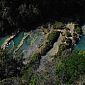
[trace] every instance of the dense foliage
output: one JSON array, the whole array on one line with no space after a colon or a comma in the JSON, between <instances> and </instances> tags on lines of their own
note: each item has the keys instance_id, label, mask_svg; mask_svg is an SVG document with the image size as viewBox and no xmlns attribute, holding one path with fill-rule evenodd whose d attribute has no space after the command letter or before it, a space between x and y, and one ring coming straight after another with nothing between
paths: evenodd
<instances>
[{"instance_id":1,"label":"dense foliage","mask_svg":"<svg viewBox=\"0 0 85 85\"><path fill-rule=\"evenodd\" d=\"M59 21L63 20L67 22L69 18L72 22L74 19L74 21L78 22L84 18L85 16L85 11L84 0L79 1L73 0L67 0L69 1L61 0L63 1L57 0L17 0L0 0L0 38L2 35L6 35L19 32L20 31L28 31L33 29L38 26L51 21L53 22L57 20ZM60 34L59 32L55 31L54 31L50 33L47 38L47 41L40 51L41 51L40 53L36 53L32 55L30 60L29 60L28 64L24 65L23 62L23 58L22 56L18 58L18 57L12 54L8 54L8 52L4 50L0 49L0 84L7 85L13 85L11 84L18 85L37 85L41 83L42 82L38 83L40 76L42 80L44 82L41 75L41 73L39 77L36 75L36 71L39 66L41 56L46 54L57 40ZM73 53L72 55L67 58L66 57L68 56L64 55L60 55L62 54L62 51L66 50L65 53L65 55L67 51L70 54L66 49L67 49L72 46L72 40L68 39L66 39L66 44L61 44L59 48L60 48L59 52L60 54L58 63L56 65L56 75L52 75L52 77L56 76L57 77L56 82L57 85L60 85L61 83L66 84L72 84L74 81L75 80L79 78L79 75L81 75L85 73L85 55L77 53L78 52ZM79 27L76 27L75 32L73 36L74 39L77 40L77 34L75 33L81 34L81 31ZM58 28L63 29L63 23L59 22L60 23L56 22L53 25L54 28ZM69 37L71 37L71 33L69 32L67 32L66 36ZM42 85L47 85L47 81L46 84L42 83L44 84ZM46 27L47 29L47 25L42 27ZM50 68L53 70L55 69ZM49 74L48 77L50 76ZM48 72L47 73L48 75ZM49 73L50 75L50 72Z\"/></svg>"},{"instance_id":2,"label":"dense foliage","mask_svg":"<svg viewBox=\"0 0 85 85\"><path fill-rule=\"evenodd\" d=\"M75 52L71 55L70 55L68 59L64 59L64 58L60 60L60 61L56 68L56 74L57 74L59 79L60 79L62 83L67 84L71 84L80 77L78 76L81 75L85 73L85 55L82 54L77 52ZM57 80L58 80L58 79L57 78ZM59 80L59 82L60 82L60 81Z\"/></svg>"},{"instance_id":3,"label":"dense foliage","mask_svg":"<svg viewBox=\"0 0 85 85\"><path fill-rule=\"evenodd\" d=\"M24 60L22 56L20 57L16 57L15 59L15 57L12 53L8 53L8 51L6 50L0 49L0 85L1 85L2 82L3 85L7 84L5 85L10 85L8 84L13 85L11 84L15 85L19 85L17 84L21 85L25 85L23 84L27 85L28 84L33 85L37 85L36 82L37 77L33 72L36 68L39 63L35 63L39 61L39 53L37 53L33 54L31 60L29 64L25 65L23 63Z\"/></svg>"}]
</instances>

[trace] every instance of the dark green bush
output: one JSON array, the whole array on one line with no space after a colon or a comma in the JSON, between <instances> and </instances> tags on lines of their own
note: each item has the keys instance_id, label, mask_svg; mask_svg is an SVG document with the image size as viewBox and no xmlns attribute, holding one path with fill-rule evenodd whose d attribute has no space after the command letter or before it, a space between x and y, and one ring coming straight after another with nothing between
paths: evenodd
<instances>
[{"instance_id":1,"label":"dark green bush","mask_svg":"<svg viewBox=\"0 0 85 85\"><path fill-rule=\"evenodd\" d=\"M67 46L64 44L60 44L59 47L58 53L56 54L61 55L62 52L67 49Z\"/></svg>"},{"instance_id":2,"label":"dark green bush","mask_svg":"<svg viewBox=\"0 0 85 85\"><path fill-rule=\"evenodd\" d=\"M39 60L40 56L40 53L34 53L31 57L31 63L34 63Z\"/></svg>"},{"instance_id":3,"label":"dark green bush","mask_svg":"<svg viewBox=\"0 0 85 85\"><path fill-rule=\"evenodd\" d=\"M47 39L50 44L53 44L58 38L60 34L60 32L56 31L51 32L48 36Z\"/></svg>"}]
</instances>

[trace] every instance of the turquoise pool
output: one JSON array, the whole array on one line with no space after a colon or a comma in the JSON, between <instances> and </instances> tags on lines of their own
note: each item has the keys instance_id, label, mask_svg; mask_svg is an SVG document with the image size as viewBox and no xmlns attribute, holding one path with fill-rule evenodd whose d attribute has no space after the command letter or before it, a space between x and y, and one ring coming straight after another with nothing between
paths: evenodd
<instances>
[{"instance_id":1,"label":"turquoise pool","mask_svg":"<svg viewBox=\"0 0 85 85\"><path fill-rule=\"evenodd\" d=\"M31 52L32 54L35 50L36 52L36 50L39 46L39 45L43 43L44 39L44 34L41 32L37 30L34 30L30 32L21 32L17 34L19 35L16 35L13 39L13 41L12 39L6 47L6 48L9 52L16 53L14 54L19 55L24 54L26 56L31 55ZM3 44L8 37L8 36L5 37L0 40L0 46Z\"/></svg>"},{"instance_id":2,"label":"turquoise pool","mask_svg":"<svg viewBox=\"0 0 85 85\"><path fill-rule=\"evenodd\" d=\"M75 49L83 51L84 49L85 51L85 35L83 35L80 40L78 44L76 45Z\"/></svg>"},{"instance_id":3,"label":"turquoise pool","mask_svg":"<svg viewBox=\"0 0 85 85\"><path fill-rule=\"evenodd\" d=\"M83 34L80 39L80 40L76 46L75 49L82 51L84 51L85 49L85 25L84 25L81 27Z\"/></svg>"}]
</instances>

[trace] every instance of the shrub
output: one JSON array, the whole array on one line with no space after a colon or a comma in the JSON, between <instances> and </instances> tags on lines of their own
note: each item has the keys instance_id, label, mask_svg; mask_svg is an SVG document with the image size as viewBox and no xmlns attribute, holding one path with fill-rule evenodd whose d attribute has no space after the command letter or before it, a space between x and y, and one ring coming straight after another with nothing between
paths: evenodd
<instances>
[{"instance_id":1,"label":"shrub","mask_svg":"<svg viewBox=\"0 0 85 85\"><path fill-rule=\"evenodd\" d=\"M82 33L82 29L78 26L73 30L78 34L81 34Z\"/></svg>"},{"instance_id":2,"label":"shrub","mask_svg":"<svg viewBox=\"0 0 85 85\"><path fill-rule=\"evenodd\" d=\"M61 33L57 31L53 31L48 35L47 39L50 44L53 44L58 38L60 34Z\"/></svg>"},{"instance_id":3,"label":"shrub","mask_svg":"<svg viewBox=\"0 0 85 85\"><path fill-rule=\"evenodd\" d=\"M28 85L39 85L38 80L38 79L37 75L33 75L31 78L30 84Z\"/></svg>"},{"instance_id":4,"label":"shrub","mask_svg":"<svg viewBox=\"0 0 85 85\"><path fill-rule=\"evenodd\" d=\"M66 45L64 44L60 44L59 46L59 50L63 50L61 51L66 50Z\"/></svg>"},{"instance_id":5,"label":"shrub","mask_svg":"<svg viewBox=\"0 0 85 85\"><path fill-rule=\"evenodd\" d=\"M40 56L40 53L34 53L31 57L31 63L34 63L39 60Z\"/></svg>"},{"instance_id":6,"label":"shrub","mask_svg":"<svg viewBox=\"0 0 85 85\"><path fill-rule=\"evenodd\" d=\"M56 21L53 25L53 28L56 29L64 29L63 26L64 28L64 24L61 22Z\"/></svg>"}]
</instances>

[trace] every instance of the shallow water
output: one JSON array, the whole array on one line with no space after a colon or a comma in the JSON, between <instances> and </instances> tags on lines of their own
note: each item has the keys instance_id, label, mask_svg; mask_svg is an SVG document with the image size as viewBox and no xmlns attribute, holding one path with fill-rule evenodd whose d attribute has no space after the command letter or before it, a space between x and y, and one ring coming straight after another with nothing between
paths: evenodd
<instances>
[{"instance_id":1,"label":"shallow water","mask_svg":"<svg viewBox=\"0 0 85 85\"><path fill-rule=\"evenodd\" d=\"M16 38L13 38L13 41L12 39L6 47L7 50L8 48L8 51L14 53L19 56L23 54L24 54L24 57L30 56L32 53L36 51L36 50L39 46L40 45L43 43L44 39L44 34L38 30L34 30L30 32L20 32L19 34L14 37ZM5 37L0 40L0 46L3 44L8 37L8 36Z\"/></svg>"},{"instance_id":2,"label":"shallow water","mask_svg":"<svg viewBox=\"0 0 85 85\"><path fill-rule=\"evenodd\" d=\"M83 26L82 27L83 34L82 37L81 36L80 40L76 46L75 49L82 51L85 50L85 25Z\"/></svg>"},{"instance_id":3,"label":"shallow water","mask_svg":"<svg viewBox=\"0 0 85 85\"><path fill-rule=\"evenodd\" d=\"M85 51L85 35L83 35L80 40L78 44L76 45L75 49L83 51L84 49Z\"/></svg>"}]
</instances>

